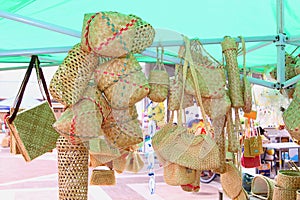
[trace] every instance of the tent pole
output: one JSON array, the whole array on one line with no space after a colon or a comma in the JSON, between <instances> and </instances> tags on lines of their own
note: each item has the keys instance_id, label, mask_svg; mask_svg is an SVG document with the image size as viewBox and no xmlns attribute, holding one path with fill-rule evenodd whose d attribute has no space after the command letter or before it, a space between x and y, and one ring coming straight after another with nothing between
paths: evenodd
<instances>
[{"instance_id":1,"label":"tent pole","mask_svg":"<svg viewBox=\"0 0 300 200\"><path fill-rule=\"evenodd\" d=\"M277 5L276 3L277 9L276 8L277 14L277 31L278 35L276 39L277 39L276 45L277 49L277 88L281 88L282 87L284 82L285 82L285 47L287 39L287 37L284 32L284 9L283 0L277 0Z\"/></svg>"},{"instance_id":2,"label":"tent pole","mask_svg":"<svg viewBox=\"0 0 300 200\"><path fill-rule=\"evenodd\" d=\"M290 86L295 84L300 81L300 74L284 82L284 86L281 88L288 88Z\"/></svg>"},{"instance_id":3,"label":"tent pole","mask_svg":"<svg viewBox=\"0 0 300 200\"><path fill-rule=\"evenodd\" d=\"M53 31L61 33L75 37L81 37L81 32L64 27L56 25L42 21L19 15L17 14L6 12L2 10L0 10L0 17L6 18L12 20L20 22L34 26Z\"/></svg>"},{"instance_id":4,"label":"tent pole","mask_svg":"<svg viewBox=\"0 0 300 200\"><path fill-rule=\"evenodd\" d=\"M64 46L66 47L61 47L43 48L28 49L24 49L6 50L0 50L0 57L3 56L21 56L37 54L57 53L65 53L69 51L72 47L73 46Z\"/></svg>"}]
</instances>

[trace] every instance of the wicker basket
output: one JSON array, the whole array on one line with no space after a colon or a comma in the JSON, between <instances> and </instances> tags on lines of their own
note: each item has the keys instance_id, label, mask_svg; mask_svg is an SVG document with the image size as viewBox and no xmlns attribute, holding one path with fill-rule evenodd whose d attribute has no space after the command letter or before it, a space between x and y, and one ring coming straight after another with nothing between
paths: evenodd
<instances>
[{"instance_id":1,"label":"wicker basket","mask_svg":"<svg viewBox=\"0 0 300 200\"><path fill-rule=\"evenodd\" d=\"M156 69L155 70L151 70L149 76L148 81L150 86L150 90L148 96L149 99L155 102L162 102L167 98L169 89L169 75L166 70L162 70Z\"/></svg>"},{"instance_id":2,"label":"wicker basket","mask_svg":"<svg viewBox=\"0 0 300 200\"><path fill-rule=\"evenodd\" d=\"M126 171L137 173L138 172L144 167L144 162L140 154L136 151L130 151L126 159Z\"/></svg>"},{"instance_id":3,"label":"wicker basket","mask_svg":"<svg viewBox=\"0 0 300 200\"><path fill-rule=\"evenodd\" d=\"M253 178L251 186L251 191L252 195L257 197L259 198L263 198L267 200L271 200L273 197L273 192L275 185L275 181L267 177L260 175L258 175Z\"/></svg>"},{"instance_id":4,"label":"wicker basket","mask_svg":"<svg viewBox=\"0 0 300 200\"><path fill-rule=\"evenodd\" d=\"M296 140L300 141L300 114L299 116L300 108L300 99L293 99L288 108L284 111L283 116L283 118L286 128L290 134L292 138L296 139Z\"/></svg>"},{"instance_id":5,"label":"wicker basket","mask_svg":"<svg viewBox=\"0 0 300 200\"><path fill-rule=\"evenodd\" d=\"M108 101L112 108L117 109L126 109L131 106L132 106L147 96L149 92L149 85L144 73L142 71L138 71L134 73L132 73L126 77L122 78L115 84L107 88L104 92L105 95Z\"/></svg>"},{"instance_id":6,"label":"wicker basket","mask_svg":"<svg viewBox=\"0 0 300 200\"><path fill-rule=\"evenodd\" d=\"M59 197L60 200L77 200L88 199L88 163L89 153L85 143L77 144L73 144L68 141L64 136L60 136L57 142L58 162L58 175Z\"/></svg>"},{"instance_id":7,"label":"wicker basket","mask_svg":"<svg viewBox=\"0 0 300 200\"><path fill-rule=\"evenodd\" d=\"M297 196L297 189L290 189L282 188L276 185L274 188L273 195L272 199L275 200L296 200Z\"/></svg>"},{"instance_id":8,"label":"wicker basket","mask_svg":"<svg viewBox=\"0 0 300 200\"><path fill-rule=\"evenodd\" d=\"M153 27L149 24L142 20L138 17L133 15L126 15L121 13L108 11L109 12L105 12L93 13L85 14L83 22L81 41L84 50L88 52L92 51L100 56L113 57L120 57L130 52L139 53L152 44L155 34Z\"/></svg>"},{"instance_id":9,"label":"wicker basket","mask_svg":"<svg viewBox=\"0 0 300 200\"><path fill-rule=\"evenodd\" d=\"M94 73L95 75L95 80L97 84L99 89L103 92L103 91L123 78L134 72L139 71L142 69L136 58L133 54L129 54L125 57L119 58L115 58L103 63L100 63L96 68Z\"/></svg>"},{"instance_id":10,"label":"wicker basket","mask_svg":"<svg viewBox=\"0 0 300 200\"><path fill-rule=\"evenodd\" d=\"M291 189L299 189L300 187L300 171L286 170L279 170L278 176L277 179L277 186L282 188Z\"/></svg>"},{"instance_id":11,"label":"wicker basket","mask_svg":"<svg viewBox=\"0 0 300 200\"><path fill-rule=\"evenodd\" d=\"M93 72L98 63L98 57L93 54L90 54L82 50L80 44L76 44L68 53L67 57L64 60L55 73L50 82L49 90L53 98L64 105L67 106L75 104L80 98L87 86Z\"/></svg>"}]
</instances>

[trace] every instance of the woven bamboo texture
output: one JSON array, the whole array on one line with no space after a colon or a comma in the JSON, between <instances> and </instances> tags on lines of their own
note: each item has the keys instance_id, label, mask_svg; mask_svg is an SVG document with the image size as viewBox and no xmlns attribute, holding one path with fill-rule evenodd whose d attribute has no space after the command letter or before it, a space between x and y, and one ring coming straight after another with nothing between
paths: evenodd
<instances>
[{"instance_id":1,"label":"woven bamboo texture","mask_svg":"<svg viewBox=\"0 0 300 200\"><path fill-rule=\"evenodd\" d=\"M226 37L225 37L223 41L221 43L223 53L225 57L226 63L226 69L228 73L228 81L230 98L232 103L232 106L236 108L242 108L244 105L243 95L243 91L240 79L240 74L238 66L237 57L237 46L235 41L234 38Z\"/></svg>"},{"instance_id":2,"label":"woven bamboo texture","mask_svg":"<svg viewBox=\"0 0 300 200\"><path fill-rule=\"evenodd\" d=\"M112 161L113 169L118 173L123 173L126 169L126 165L127 157L129 152L123 150L122 153L122 155Z\"/></svg>"},{"instance_id":3,"label":"woven bamboo texture","mask_svg":"<svg viewBox=\"0 0 300 200\"><path fill-rule=\"evenodd\" d=\"M229 198L233 199L239 196L240 193L242 189L242 178L239 171L234 164L230 163L226 163L226 173L221 174L220 179L222 187L224 192Z\"/></svg>"},{"instance_id":4,"label":"woven bamboo texture","mask_svg":"<svg viewBox=\"0 0 300 200\"><path fill-rule=\"evenodd\" d=\"M273 194L273 198L271 199L276 200L295 200L297 197L297 192L296 194L297 190L295 189L290 189L282 188L278 186L275 186L274 189Z\"/></svg>"},{"instance_id":5,"label":"woven bamboo texture","mask_svg":"<svg viewBox=\"0 0 300 200\"><path fill-rule=\"evenodd\" d=\"M279 172L277 178L277 186L282 188L291 189L299 189L300 187L300 171L284 170L279 170Z\"/></svg>"},{"instance_id":6,"label":"woven bamboo texture","mask_svg":"<svg viewBox=\"0 0 300 200\"><path fill-rule=\"evenodd\" d=\"M139 53L152 44L155 34L155 32L152 26L138 17L133 15L126 15L121 13L109 11L107 12L91 13L85 14L83 22L81 41L84 50L88 52L92 51L100 56L113 57L120 57L129 53L130 52Z\"/></svg>"},{"instance_id":7,"label":"woven bamboo texture","mask_svg":"<svg viewBox=\"0 0 300 200\"><path fill-rule=\"evenodd\" d=\"M58 175L59 197L60 200L84 200L88 199L88 164L89 152L84 143L78 144L73 144L68 141L64 136L60 136L57 142L58 162Z\"/></svg>"},{"instance_id":8,"label":"woven bamboo texture","mask_svg":"<svg viewBox=\"0 0 300 200\"><path fill-rule=\"evenodd\" d=\"M53 98L64 105L67 106L75 104L79 99L83 93L88 84L90 78L94 70L98 63L98 57L93 54L90 54L82 50L80 44L76 44L68 53L63 62L58 68L52 78L50 82L49 90Z\"/></svg>"},{"instance_id":9,"label":"woven bamboo texture","mask_svg":"<svg viewBox=\"0 0 300 200\"><path fill-rule=\"evenodd\" d=\"M196 176L196 170L190 169L188 168L177 164L171 163L170 164L169 162L165 164L163 168L164 169L163 174L164 181L169 185L176 186L188 184L192 184L195 180Z\"/></svg>"},{"instance_id":10,"label":"woven bamboo texture","mask_svg":"<svg viewBox=\"0 0 300 200\"><path fill-rule=\"evenodd\" d=\"M226 121L226 129L228 141L228 152L238 153L238 152L240 148L240 142L238 136L238 131L235 129L232 117L232 110L231 108L227 114Z\"/></svg>"},{"instance_id":11,"label":"woven bamboo texture","mask_svg":"<svg viewBox=\"0 0 300 200\"><path fill-rule=\"evenodd\" d=\"M83 141L87 141L94 138L97 138L103 134L101 127L103 120L103 115L107 116L109 111L107 111L108 107L106 106L105 99L95 85L88 85L85 92L77 103L71 107L68 107L58 120L52 126L62 135L68 138L71 142L76 143Z\"/></svg>"},{"instance_id":12,"label":"woven bamboo texture","mask_svg":"<svg viewBox=\"0 0 300 200\"><path fill-rule=\"evenodd\" d=\"M265 197L266 200L271 200L273 197L273 192L275 185L275 181L267 177L260 175L259 175L253 178L251 185L251 193L256 196L259 197Z\"/></svg>"},{"instance_id":13,"label":"woven bamboo texture","mask_svg":"<svg viewBox=\"0 0 300 200\"><path fill-rule=\"evenodd\" d=\"M162 70L156 69L155 70L151 70L149 76L148 81L150 86L150 90L148 96L149 99L155 102L162 102L167 98L169 89L170 82L169 79L169 75L166 70Z\"/></svg>"},{"instance_id":14,"label":"woven bamboo texture","mask_svg":"<svg viewBox=\"0 0 300 200\"><path fill-rule=\"evenodd\" d=\"M181 185L181 189L184 191L189 192L199 192L200 188L200 183L201 171L197 170L196 169L194 182L190 183L192 184Z\"/></svg>"},{"instance_id":15,"label":"woven bamboo texture","mask_svg":"<svg viewBox=\"0 0 300 200\"><path fill-rule=\"evenodd\" d=\"M283 118L286 128L290 134L292 138L296 139L296 140L300 141L300 114L299 116L300 108L300 99L294 99L292 101L287 109L288 110L285 110L283 114Z\"/></svg>"},{"instance_id":16,"label":"woven bamboo texture","mask_svg":"<svg viewBox=\"0 0 300 200\"><path fill-rule=\"evenodd\" d=\"M50 151L55 148L56 142L59 136L59 134L53 129L52 124L56 121L54 113L48 102L45 101L36 106L19 112L11 125L8 120L9 118L6 119L6 123L7 123L11 133L14 137L19 150L23 157L26 161L30 161Z\"/></svg>"},{"instance_id":17,"label":"woven bamboo texture","mask_svg":"<svg viewBox=\"0 0 300 200\"><path fill-rule=\"evenodd\" d=\"M300 189L298 190L297 190L296 194L297 196L296 200L300 200Z\"/></svg>"},{"instance_id":18,"label":"woven bamboo texture","mask_svg":"<svg viewBox=\"0 0 300 200\"><path fill-rule=\"evenodd\" d=\"M104 93L108 101L112 108L117 109L126 109L129 107L134 105L141 100L147 96L149 92L149 86L148 81L145 75L142 71L138 71L136 72L131 74L121 79L116 83L109 87L104 91Z\"/></svg>"},{"instance_id":19,"label":"woven bamboo texture","mask_svg":"<svg viewBox=\"0 0 300 200\"><path fill-rule=\"evenodd\" d=\"M127 56L120 58L115 58L103 63L100 63L96 68L94 73L95 75L95 80L99 89L103 92L105 90L112 85L119 81L120 79L125 77L132 73L133 73L142 69L136 58L133 54L128 54Z\"/></svg>"},{"instance_id":20,"label":"woven bamboo texture","mask_svg":"<svg viewBox=\"0 0 300 200\"><path fill-rule=\"evenodd\" d=\"M104 169L94 169L91 176L90 183L92 185L115 185L116 183L116 179L114 170Z\"/></svg>"}]
</instances>

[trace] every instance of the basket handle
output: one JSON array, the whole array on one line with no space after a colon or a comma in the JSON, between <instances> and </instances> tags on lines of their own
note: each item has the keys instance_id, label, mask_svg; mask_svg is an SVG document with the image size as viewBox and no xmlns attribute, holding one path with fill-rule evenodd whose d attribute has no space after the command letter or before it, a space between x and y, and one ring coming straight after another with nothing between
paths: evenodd
<instances>
[{"instance_id":1,"label":"basket handle","mask_svg":"<svg viewBox=\"0 0 300 200\"><path fill-rule=\"evenodd\" d=\"M43 97L45 100L45 98L42 91L42 87L43 87L47 100L50 106L52 107L52 106L49 93L43 72L41 67L40 66L40 62L37 55L32 55L31 58L29 65L26 72L20 88L15 99L13 106L14 110L12 115L8 118L9 123L12 123L16 116L19 110L23 97L25 90L26 87L28 82L33 68L35 68L39 85Z\"/></svg>"}]
</instances>

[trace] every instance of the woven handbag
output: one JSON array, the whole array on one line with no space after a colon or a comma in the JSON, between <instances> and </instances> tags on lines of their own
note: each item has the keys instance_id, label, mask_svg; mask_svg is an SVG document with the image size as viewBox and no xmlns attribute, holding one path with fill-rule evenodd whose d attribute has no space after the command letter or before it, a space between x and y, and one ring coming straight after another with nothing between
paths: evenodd
<instances>
[{"instance_id":1,"label":"woven handbag","mask_svg":"<svg viewBox=\"0 0 300 200\"><path fill-rule=\"evenodd\" d=\"M199 192L200 188L200 183L201 171L197 170L196 169L195 176L194 182L193 182L189 184L181 185L181 189L184 191L189 192Z\"/></svg>"},{"instance_id":2,"label":"woven handbag","mask_svg":"<svg viewBox=\"0 0 300 200\"><path fill-rule=\"evenodd\" d=\"M72 105L76 103L79 99L85 90L88 84L94 70L98 63L98 57L93 54L88 53L81 49L81 44L76 44L68 53L68 54L51 79L50 84L49 90L53 98L57 101L66 106Z\"/></svg>"},{"instance_id":3,"label":"woven handbag","mask_svg":"<svg viewBox=\"0 0 300 200\"><path fill-rule=\"evenodd\" d=\"M288 108L284 111L283 115L283 119L285 124L285 126L288 131L293 139L297 140L299 144L300 138L300 114L299 116L300 110L300 99L296 98L294 98L291 102Z\"/></svg>"},{"instance_id":4,"label":"woven handbag","mask_svg":"<svg viewBox=\"0 0 300 200\"><path fill-rule=\"evenodd\" d=\"M108 112L110 112L106 110L110 109L106 106L106 99L102 95L102 94L94 83L89 83L92 85L88 85L85 92L80 98L80 100L71 107L68 107L60 117L53 125L56 131L67 138L73 143L77 143L83 141L87 141L91 139L100 137L103 133L101 126L103 119L103 115Z\"/></svg>"},{"instance_id":5,"label":"woven handbag","mask_svg":"<svg viewBox=\"0 0 300 200\"><path fill-rule=\"evenodd\" d=\"M100 63L99 64L96 68L94 72L94 77L100 91L102 91L102 92L112 85L119 81L120 79L125 77L134 72L139 71L142 69L139 63L136 58L133 54L129 54L124 57L112 59L106 62Z\"/></svg>"},{"instance_id":6,"label":"woven handbag","mask_svg":"<svg viewBox=\"0 0 300 200\"><path fill-rule=\"evenodd\" d=\"M51 102L44 75L37 56L33 55L21 86L18 93L13 106L13 111L12 115L6 118L6 122L11 132L16 139L16 143L23 157L26 161L30 161L50 151L55 148L57 139L58 139L59 135L53 128L52 125L56 120L54 113L51 107ZM41 83L47 98L47 101L44 101L37 105L31 108L18 112L20 107L25 90L27 84L31 74L33 68L35 67L39 83Z\"/></svg>"},{"instance_id":7,"label":"woven handbag","mask_svg":"<svg viewBox=\"0 0 300 200\"><path fill-rule=\"evenodd\" d=\"M90 180L90 184L93 185L115 185L116 183L115 172L107 167L103 166L99 167L101 168L97 168L93 169L92 174Z\"/></svg>"},{"instance_id":8,"label":"woven handbag","mask_svg":"<svg viewBox=\"0 0 300 200\"><path fill-rule=\"evenodd\" d=\"M155 31L153 27L148 23L144 21L140 18L134 15L127 15L117 12L107 11L109 12L89 13L84 15L83 25L82 30L81 43L84 50L88 52L92 51L100 56L111 57L120 57L131 52L135 53L139 53L152 44L155 35Z\"/></svg>"},{"instance_id":9,"label":"woven handbag","mask_svg":"<svg viewBox=\"0 0 300 200\"><path fill-rule=\"evenodd\" d=\"M148 96L149 99L155 102L162 102L167 98L170 84L169 75L164 66L163 61L163 57L164 51L162 47L161 58L160 60L157 55L157 62L154 68L150 71L149 75L148 80L150 86L150 90ZM157 53L158 55L159 50L157 48Z\"/></svg>"},{"instance_id":10,"label":"woven handbag","mask_svg":"<svg viewBox=\"0 0 300 200\"><path fill-rule=\"evenodd\" d=\"M226 93L223 97L219 98L207 98L203 97L202 99L203 103L202 101L206 114L212 119L215 119L219 117L226 116L226 114L229 110L231 107L231 102L228 94Z\"/></svg>"},{"instance_id":11,"label":"woven handbag","mask_svg":"<svg viewBox=\"0 0 300 200\"><path fill-rule=\"evenodd\" d=\"M228 36L227 35L221 43L222 49L222 51L225 57L226 63L226 69L228 74L228 78L229 92L231 101L234 108L240 108L244 107L243 89L240 80L240 74L238 66L237 57L237 53L238 51L236 41L232 38Z\"/></svg>"}]
</instances>

